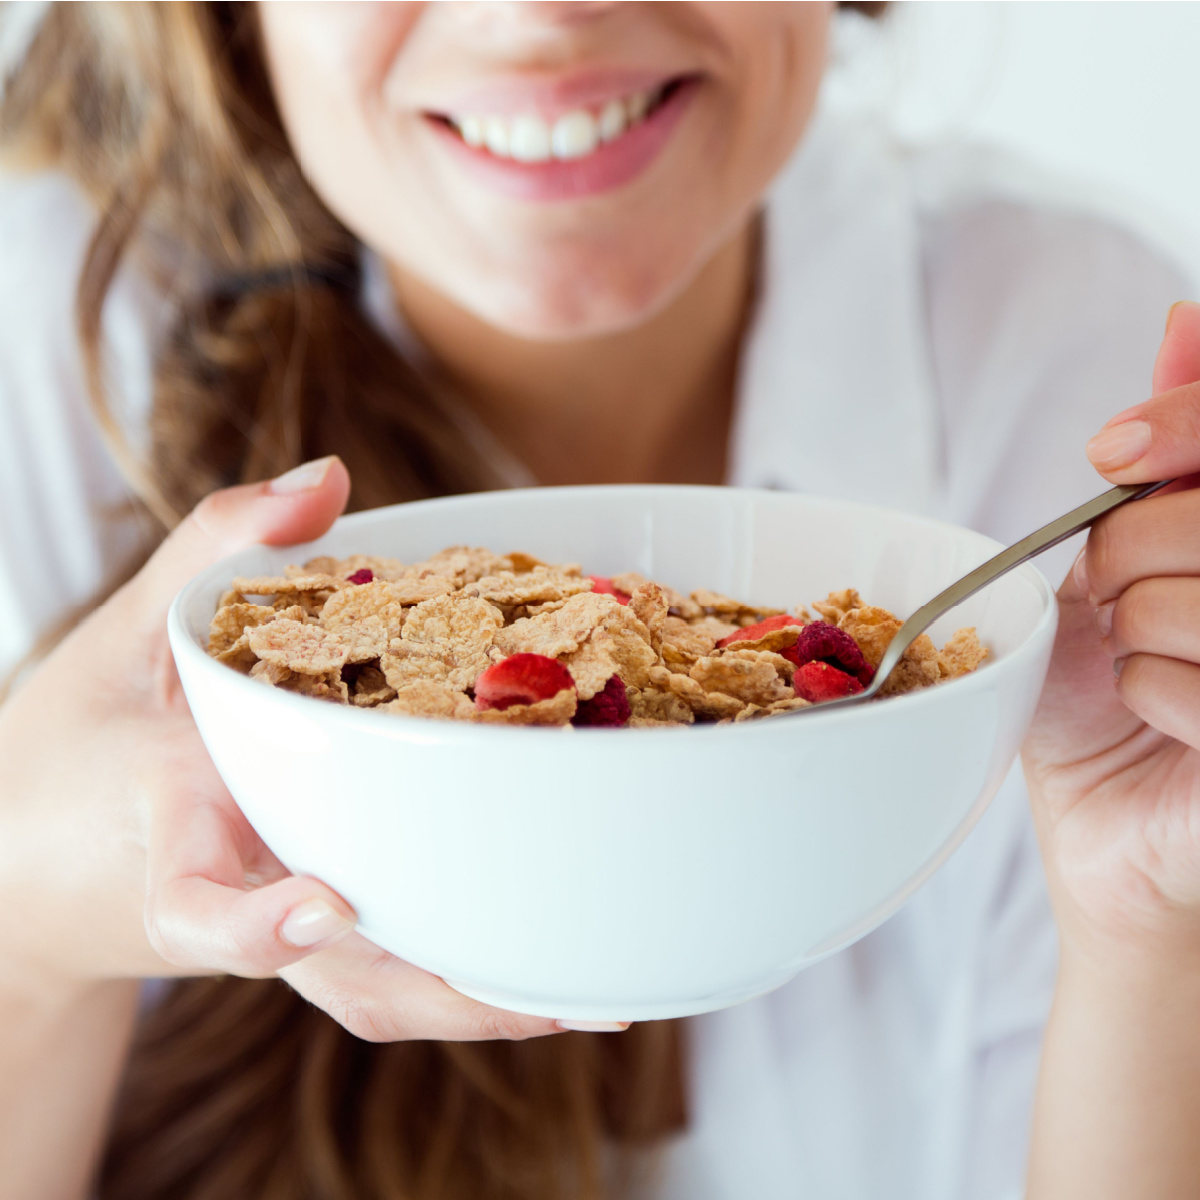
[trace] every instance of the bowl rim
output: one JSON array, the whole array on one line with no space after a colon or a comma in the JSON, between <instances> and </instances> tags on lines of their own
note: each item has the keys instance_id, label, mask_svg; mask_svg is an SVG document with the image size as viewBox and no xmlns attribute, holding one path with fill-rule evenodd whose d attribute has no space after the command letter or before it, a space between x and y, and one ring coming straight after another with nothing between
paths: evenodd
<instances>
[{"instance_id":1,"label":"bowl rim","mask_svg":"<svg viewBox=\"0 0 1200 1200\"><path fill-rule=\"evenodd\" d=\"M793 492L721 486L636 484L522 488L479 492L407 502L343 515L320 537L309 542L277 546L262 544L242 548L198 572L176 593L167 616L168 637L176 660L183 656L201 677L267 704L280 704L311 720L335 725L350 719L353 728L403 742L485 744L498 739L562 736L563 727L484 725L454 720L376 712L322 701L274 688L267 688L211 658L185 625L183 615L198 590L209 586L213 577L232 577L230 563L253 549L302 553L327 539L336 530L384 521L398 509L468 507L490 499L571 494L587 500L604 496L696 492L778 499L785 497L862 513L898 517L912 524L976 539L982 549L1003 550L1003 544L977 531L942 520L858 501ZM1032 584L1042 600L1042 611L1026 638L1010 653L992 662L986 668L935 686L889 698L886 705L868 704L806 714L803 725L825 729L843 722L876 720L894 703L906 703L911 711L915 706L944 703L948 688L953 698L962 698L968 689L990 688L998 673L1007 674L1034 651L1058 622L1055 589L1031 561L1012 572ZM687 729L693 736L743 738L774 736L800 722L763 720L735 723L631 728L564 727L579 737L668 737Z\"/></svg>"}]
</instances>

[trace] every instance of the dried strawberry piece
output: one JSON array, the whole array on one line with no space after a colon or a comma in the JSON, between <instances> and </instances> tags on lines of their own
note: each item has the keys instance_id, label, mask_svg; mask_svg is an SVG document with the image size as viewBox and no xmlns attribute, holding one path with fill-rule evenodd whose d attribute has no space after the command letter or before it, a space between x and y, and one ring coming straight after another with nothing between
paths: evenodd
<instances>
[{"instance_id":1,"label":"dried strawberry piece","mask_svg":"<svg viewBox=\"0 0 1200 1200\"><path fill-rule=\"evenodd\" d=\"M752 625L744 627L717 642L717 647L722 648L740 640L757 639L772 631L789 626L799 626L804 627L805 622L798 617L790 614L780 614L766 618L762 621Z\"/></svg>"},{"instance_id":2,"label":"dried strawberry piece","mask_svg":"<svg viewBox=\"0 0 1200 1200\"><path fill-rule=\"evenodd\" d=\"M619 676L613 675L607 682L602 690L589 699L580 701L575 715L571 723L577 726L597 726L620 727L628 722L631 711L624 683Z\"/></svg>"},{"instance_id":3,"label":"dried strawberry piece","mask_svg":"<svg viewBox=\"0 0 1200 1200\"><path fill-rule=\"evenodd\" d=\"M373 582L374 578L374 574L372 570L368 568L361 568L346 577L347 582L357 585L367 584Z\"/></svg>"},{"instance_id":4,"label":"dried strawberry piece","mask_svg":"<svg viewBox=\"0 0 1200 1200\"><path fill-rule=\"evenodd\" d=\"M474 683L475 703L478 709L504 709L517 704L526 705L550 698L566 688L574 688L574 680L567 668L553 658L533 653L517 653L491 666L478 675Z\"/></svg>"},{"instance_id":5,"label":"dried strawberry piece","mask_svg":"<svg viewBox=\"0 0 1200 1200\"><path fill-rule=\"evenodd\" d=\"M793 677L793 686L797 696L814 703L860 693L864 687L854 677L823 661L811 661L797 668Z\"/></svg>"},{"instance_id":6,"label":"dried strawberry piece","mask_svg":"<svg viewBox=\"0 0 1200 1200\"><path fill-rule=\"evenodd\" d=\"M843 630L823 622L815 622L805 626L795 646L779 651L799 668L814 661L826 663L852 675L860 685L866 686L870 684L874 676L874 669L865 659L860 648L851 636Z\"/></svg>"},{"instance_id":7,"label":"dried strawberry piece","mask_svg":"<svg viewBox=\"0 0 1200 1200\"><path fill-rule=\"evenodd\" d=\"M587 577L593 584L593 593L612 595L621 605L628 605L630 598L630 594L616 588L610 578L591 575Z\"/></svg>"}]
</instances>

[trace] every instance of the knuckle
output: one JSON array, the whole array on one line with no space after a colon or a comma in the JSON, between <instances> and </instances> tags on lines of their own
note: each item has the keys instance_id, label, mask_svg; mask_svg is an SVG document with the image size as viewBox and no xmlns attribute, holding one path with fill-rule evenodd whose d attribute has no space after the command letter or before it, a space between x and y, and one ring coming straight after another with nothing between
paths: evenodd
<instances>
[{"instance_id":1,"label":"knuckle","mask_svg":"<svg viewBox=\"0 0 1200 1200\"><path fill-rule=\"evenodd\" d=\"M481 1040L524 1040L530 1036L530 1032L526 1029L523 1018L516 1014L493 1009L482 1009L475 1013L471 1022L471 1031L473 1036Z\"/></svg>"},{"instance_id":2,"label":"knuckle","mask_svg":"<svg viewBox=\"0 0 1200 1200\"><path fill-rule=\"evenodd\" d=\"M361 1040L374 1043L384 1043L400 1040L393 1022L382 1014L374 1004L352 996L329 997L321 1006L350 1033Z\"/></svg>"},{"instance_id":3,"label":"knuckle","mask_svg":"<svg viewBox=\"0 0 1200 1200\"><path fill-rule=\"evenodd\" d=\"M218 552L223 546L221 531L228 521L224 514L227 506L223 501L223 493L219 491L208 494L177 524L152 560L152 564L170 562L186 547L194 551L207 552ZM150 573L152 581L155 573Z\"/></svg>"},{"instance_id":4,"label":"knuckle","mask_svg":"<svg viewBox=\"0 0 1200 1200\"><path fill-rule=\"evenodd\" d=\"M1120 542L1119 531L1113 518L1122 515L1115 512L1112 517L1096 522L1090 531L1087 547L1087 572L1090 590L1102 600L1108 598L1112 581L1118 575Z\"/></svg>"},{"instance_id":5,"label":"knuckle","mask_svg":"<svg viewBox=\"0 0 1200 1200\"><path fill-rule=\"evenodd\" d=\"M223 546L232 530L239 524L238 517L244 506L244 489L234 488L225 488L211 492L202 499L184 520L183 527L189 527L215 548Z\"/></svg>"},{"instance_id":6,"label":"knuckle","mask_svg":"<svg viewBox=\"0 0 1200 1200\"><path fill-rule=\"evenodd\" d=\"M1113 628L1118 641L1123 645L1131 648L1144 645L1154 628L1156 603L1153 589L1142 582L1137 582L1126 589L1119 598L1113 611Z\"/></svg>"},{"instance_id":7,"label":"knuckle","mask_svg":"<svg viewBox=\"0 0 1200 1200\"><path fill-rule=\"evenodd\" d=\"M223 492L218 490L208 494L199 501L181 524L185 526L190 524L207 534L215 522L219 521L223 506Z\"/></svg>"},{"instance_id":8,"label":"knuckle","mask_svg":"<svg viewBox=\"0 0 1200 1200\"><path fill-rule=\"evenodd\" d=\"M403 1040L405 1035L393 1012L380 1007L374 1000L355 993L343 986L307 977L292 981L314 1006L324 1011L351 1034L363 1041L381 1043Z\"/></svg>"},{"instance_id":9,"label":"knuckle","mask_svg":"<svg viewBox=\"0 0 1200 1200\"><path fill-rule=\"evenodd\" d=\"M259 940L243 921L233 920L224 931L224 963L207 965L221 966L233 973L247 977L259 977L272 974L272 970L262 962L263 955Z\"/></svg>"},{"instance_id":10,"label":"knuckle","mask_svg":"<svg viewBox=\"0 0 1200 1200\"><path fill-rule=\"evenodd\" d=\"M1191 383L1180 389L1180 402L1169 404L1161 414L1165 430L1171 439L1181 445L1191 445L1200 440L1200 383Z\"/></svg>"},{"instance_id":11,"label":"knuckle","mask_svg":"<svg viewBox=\"0 0 1200 1200\"><path fill-rule=\"evenodd\" d=\"M152 948L159 956L169 963L178 966L188 965L174 935L173 922L165 912L161 903L152 898L147 901L144 912L144 925L146 934Z\"/></svg>"},{"instance_id":12,"label":"knuckle","mask_svg":"<svg viewBox=\"0 0 1200 1200\"><path fill-rule=\"evenodd\" d=\"M1135 705L1145 689L1152 662L1149 656L1142 654L1134 654L1126 657L1117 681L1117 692L1127 704Z\"/></svg>"}]
</instances>

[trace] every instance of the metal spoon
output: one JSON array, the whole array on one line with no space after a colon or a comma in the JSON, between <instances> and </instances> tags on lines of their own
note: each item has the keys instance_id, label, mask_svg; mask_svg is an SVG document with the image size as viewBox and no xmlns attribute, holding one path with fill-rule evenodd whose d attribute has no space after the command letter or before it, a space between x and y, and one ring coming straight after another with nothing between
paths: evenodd
<instances>
[{"instance_id":1,"label":"metal spoon","mask_svg":"<svg viewBox=\"0 0 1200 1200\"><path fill-rule=\"evenodd\" d=\"M1174 481L1167 480L1148 484L1115 487L1049 523L985 562L944 590L910 616L902 625L889 645L875 673L872 683L859 693L818 703L785 715L795 715L863 703L876 697L890 674L899 663L904 653L920 634L945 613L1011 570L1090 526L1103 515L1125 503L1147 497Z\"/></svg>"}]
</instances>

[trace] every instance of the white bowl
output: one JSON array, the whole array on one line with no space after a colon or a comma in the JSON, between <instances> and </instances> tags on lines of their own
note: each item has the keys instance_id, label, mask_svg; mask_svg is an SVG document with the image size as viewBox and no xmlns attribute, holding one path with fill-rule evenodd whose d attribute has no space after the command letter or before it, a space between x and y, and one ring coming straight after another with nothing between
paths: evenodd
<instances>
[{"instance_id":1,"label":"white bowl","mask_svg":"<svg viewBox=\"0 0 1200 1200\"><path fill-rule=\"evenodd\" d=\"M976 673L930 689L853 709L718 726L624 730L491 727L396 716L332 705L263 686L208 658L203 649L218 597L235 575L266 575L317 554L368 553L415 561L459 542L528 553L606 575L634 569L686 592L703 586L760 604L792 607L848 586L903 616L993 553L999 544L970 530L861 505L775 492L689 487L590 487L488 493L402 505L343 518L324 538L304 547L248 549L206 570L183 589L169 613L170 639L191 710L216 766L256 831L291 870L320 877L356 907L365 936L472 996L503 1008L557 1018L642 1020L681 1016L729 1006L775 988L812 963L860 938L891 914L952 852L987 806L1018 751L1043 682L1056 625L1054 593L1037 569L1025 565L961 606L931 631L939 643L961 625L975 625L993 657Z\"/></svg>"}]
</instances>

